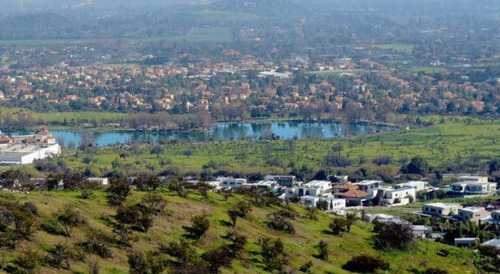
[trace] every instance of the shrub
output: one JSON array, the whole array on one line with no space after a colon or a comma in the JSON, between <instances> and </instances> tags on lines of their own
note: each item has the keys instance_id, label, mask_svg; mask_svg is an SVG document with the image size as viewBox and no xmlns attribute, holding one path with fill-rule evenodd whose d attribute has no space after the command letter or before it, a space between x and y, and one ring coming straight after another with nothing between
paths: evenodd
<instances>
[{"instance_id":1,"label":"shrub","mask_svg":"<svg viewBox=\"0 0 500 274\"><path fill-rule=\"evenodd\" d=\"M390 266L389 263L380 258L378 258L366 255L359 255L361 256L356 256L350 259L346 264L342 266L343 269L348 271L360 273L374 273L380 269L384 270L388 270Z\"/></svg>"},{"instance_id":2,"label":"shrub","mask_svg":"<svg viewBox=\"0 0 500 274\"><path fill-rule=\"evenodd\" d=\"M174 263L175 266L187 265L195 263L197 255L195 250L188 242L181 238L180 242L172 242L167 246L162 246L159 248L159 252L167 254L176 259Z\"/></svg>"},{"instance_id":3,"label":"shrub","mask_svg":"<svg viewBox=\"0 0 500 274\"><path fill-rule=\"evenodd\" d=\"M140 274L147 273L148 268L148 264L145 258L142 254L138 253L132 253L128 255L128 261L130 272L131 273Z\"/></svg>"},{"instance_id":4,"label":"shrub","mask_svg":"<svg viewBox=\"0 0 500 274\"><path fill-rule=\"evenodd\" d=\"M245 201L240 201L234 205L233 210L237 213L239 217L244 218L246 218L251 211L252 211L252 207L251 204Z\"/></svg>"},{"instance_id":5,"label":"shrub","mask_svg":"<svg viewBox=\"0 0 500 274\"><path fill-rule=\"evenodd\" d=\"M230 266L232 257L231 259L229 252L224 248L218 248L216 249L212 249L204 253L201 257L205 262L206 262L209 273L219 273L221 267Z\"/></svg>"},{"instance_id":6,"label":"shrub","mask_svg":"<svg viewBox=\"0 0 500 274\"><path fill-rule=\"evenodd\" d=\"M295 229L291 222L281 215L279 213L275 212L275 213L269 215L270 219L267 220L267 226L271 229L284 232L291 234L295 234Z\"/></svg>"},{"instance_id":7,"label":"shrub","mask_svg":"<svg viewBox=\"0 0 500 274\"><path fill-rule=\"evenodd\" d=\"M448 274L448 271L446 270L435 268L430 268L426 269L423 273L424 274Z\"/></svg>"},{"instance_id":8,"label":"shrub","mask_svg":"<svg viewBox=\"0 0 500 274\"><path fill-rule=\"evenodd\" d=\"M230 242L226 247L228 251L231 258L235 258L240 256L240 253L244 250L245 246L247 243L247 237L243 235L241 235L237 232L229 232L225 237L226 239L230 241Z\"/></svg>"},{"instance_id":9,"label":"shrub","mask_svg":"<svg viewBox=\"0 0 500 274\"><path fill-rule=\"evenodd\" d=\"M308 262L301 266L299 270L302 272L306 273L310 273L310 269L313 265L314 264L310 261L308 261Z\"/></svg>"},{"instance_id":10,"label":"shrub","mask_svg":"<svg viewBox=\"0 0 500 274\"><path fill-rule=\"evenodd\" d=\"M328 243L322 240L321 240L316 247L318 251L318 255L317 257L322 260L328 260L329 254Z\"/></svg>"},{"instance_id":11,"label":"shrub","mask_svg":"<svg viewBox=\"0 0 500 274\"><path fill-rule=\"evenodd\" d=\"M317 213L318 209L313 207L310 207L306 208L306 214L307 218L311 219L312 220L317 220Z\"/></svg>"},{"instance_id":12,"label":"shrub","mask_svg":"<svg viewBox=\"0 0 500 274\"><path fill-rule=\"evenodd\" d=\"M407 224L389 223L384 225L377 235L375 237L375 245L377 248L386 249L408 250L413 247L414 243L414 239L413 230L411 226Z\"/></svg>"},{"instance_id":13,"label":"shrub","mask_svg":"<svg viewBox=\"0 0 500 274\"><path fill-rule=\"evenodd\" d=\"M70 253L69 249L65 246L61 244L57 244L52 248L47 251L49 254L45 257L45 261L51 266L57 268L69 269L71 268L69 258L70 260Z\"/></svg>"},{"instance_id":14,"label":"shrub","mask_svg":"<svg viewBox=\"0 0 500 274\"><path fill-rule=\"evenodd\" d=\"M110 236L105 233L105 232L97 230L89 230L87 233L86 240L78 245L82 246L87 252L88 252L99 256L103 258L113 258L114 256L108 244L108 243L112 241Z\"/></svg>"},{"instance_id":15,"label":"shrub","mask_svg":"<svg viewBox=\"0 0 500 274\"><path fill-rule=\"evenodd\" d=\"M142 199L141 204L142 206L147 209L148 213L153 214L161 214L165 212L165 209L168 202L160 195L152 193L149 193Z\"/></svg>"},{"instance_id":16,"label":"shrub","mask_svg":"<svg viewBox=\"0 0 500 274\"><path fill-rule=\"evenodd\" d=\"M329 225L330 230L333 235L341 236L343 232L347 231L346 230L346 222L345 218L337 217L335 217Z\"/></svg>"}]
</instances>

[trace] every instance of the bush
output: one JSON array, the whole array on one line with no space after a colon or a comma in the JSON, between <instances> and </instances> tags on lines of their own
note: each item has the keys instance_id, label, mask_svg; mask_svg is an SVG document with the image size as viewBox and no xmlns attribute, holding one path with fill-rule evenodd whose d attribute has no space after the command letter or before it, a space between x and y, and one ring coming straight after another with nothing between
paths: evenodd
<instances>
[{"instance_id":1,"label":"bush","mask_svg":"<svg viewBox=\"0 0 500 274\"><path fill-rule=\"evenodd\" d=\"M341 236L343 232L347 231L346 230L346 222L345 218L339 217L335 217L330 224L329 227L333 235Z\"/></svg>"},{"instance_id":2,"label":"bush","mask_svg":"<svg viewBox=\"0 0 500 274\"><path fill-rule=\"evenodd\" d=\"M329 254L329 252L328 243L322 240L321 240L316 247L318 251L318 253L317 257L322 260L328 260Z\"/></svg>"},{"instance_id":3,"label":"bush","mask_svg":"<svg viewBox=\"0 0 500 274\"><path fill-rule=\"evenodd\" d=\"M356 256L350 259L346 264L342 266L343 269L348 271L360 273L375 273L378 269L384 270L388 270L390 267L389 263L382 259L366 255L359 255L361 256Z\"/></svg>"},{"instance_id":4,"label":"bush","mask_svg":"<svg viewBox=\"0 0 500 274\"><path fill-rule=\"evenodd\" d=\"M112 178L110 181L110 185L107 190L108 194L107 199L108 197L108 203L113 206L116 206L122 204L126 199L130 192L130 187L128 183L127 183L125 179Z\"/></svg>"},{"instance_id":5,"label":"bush","mask_svg":"<svg viewBox=\"0 0 500 274\"><path fill-rule=\"evenodd\" d=\"M218 248L216 249L212 249L204 253L201 257L205 262L206 262L209 273L219 273L221 267L230 266L232 257L231 259L229 252L224 248Z\"/></svg>"},{"instance_id":6,"label":"bush","mask_svg":"<svg viewBox=\"0 0 500 274\"><path fill-rule=\"evenodd\" d=\"M448 274L448 271L446 270L435 268L430 268L426 269L423 273L424 274Z\"/></svg>"},{"instance_id":7,"label":"bush","mask_svg":"<svg viewBox=\"0 0 500 274\"><path fill-rule=\"evenodd\" d=\"M375 245L377 248L386 249L408 250L412 248L415 244L412 226L408 224L390 223L384 225L377 235L375 237Z\"/></svg>"},{"instance_id":8,"label":"bush","mask_svg":"<svg viewBox=\"0 0 500 274\"><path fill-rule=\"evenodd\" d=\"M167 206L167 201L160 195L152 193L148 193L141 201L141 205L146 209L148 213L153 214L161 214L165 212L166 204Z\"/></svg>"},{"instance_id":9,"label":"bush","mask_svg":"<svg viewBox=\"0 0 500 274\"><path fill-rule=\"evenodd\" d=\"M103 258L113 258L114 256L108 244L108 243L112 241L110 236L103 232L98 230L89 230L85 241L79 244L81 246L88 252L99 256Z\"/></svg>"},{"instance_id":10,"label":"bush","mask_svg":"<svg viewBox=\"0 0 500 274\"><path fill-rule=\"evenodd\" d=\"M142 254L138 253L132 253L128 255L128 263L129 265L130 273L139 274L147 273L148 268L148 264L145 258Z\"/></svg>"},{"instance_id":11,"label":"bush","mask_svg":"<svg viewBox=\"0 0 500 274\"><path fill-rule=\"evenodd\" d=\"M294 234L295 233L295 229L291 222L277 212L274 213L269 215L270 219L266 222L268 227L275 230L285 232L290 234Z\"/></svg>"}]
</instances>

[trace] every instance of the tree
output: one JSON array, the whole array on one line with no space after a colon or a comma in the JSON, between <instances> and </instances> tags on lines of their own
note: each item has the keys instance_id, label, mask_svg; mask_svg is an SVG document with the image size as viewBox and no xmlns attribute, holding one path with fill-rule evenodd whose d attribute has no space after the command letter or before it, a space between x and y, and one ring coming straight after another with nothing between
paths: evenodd
<instances>
[{"instance_id":1,"label":"tree","mask_svg":"<svg viewBox=\"0 0 500 274\"><path fill-rule=\"evenodd\" d=\"M390 250L392 249L401 250L410 250L415 244L412 226L408 224L392 223L392 222L382 226L381 230L379 232L375 237L375 246L378 248Z\"/></svg>"},{"instance_id":2,"label":"tree","mask_svg":"<svg viewBox=\"0 0 500 274\"><path fill-rule=\"evenodd\" d=\"M91 147L93 145L94 139L94 133L91 131L84 131L82 132L81 133L81 138L78 146L80 150L84 151Z\"/></svg>"},{"instance_id":3,"label":"tree","mask_svg":"<svg viewBox=\"0 0 500 274\"><path fill-rule=\"evenodd\" d=\"M346 215L346 230L349 234L352 225L357 221L358 217L356 212L348 212Z\"/></svg>"},{"instance_id":4,"label":"tree","mask_svg":"<svg viewBox=\"0 0 500 274\"><path fill-rule=\"evenodd\" d=\"M345 218L339 217L335 217L330 224L329 227L333 235L341 236L343 232L347 231L346 230L346 222Z\"/></svg>"},{"instance_id":5,"label":"tree","mask_svg":"<svg viewBox=\"0 0 500 274\"><path fill-rule=\"evenodd\" d=\"M260 238L256 243L261 249L260 253L262 260L266 267L270 270L282 270L284 266L288 263L287 255L284 249L284 245L280 238L276 239L266 238Z\"/></svg>"},{"instance_id":6,"label":"tree","mask_svg":"<svg viewBox=\"0 0 500 274\"><path fill-rule=\"evenodd\" d=\"M292 223L288 220L282 215L277 212L274 213L269 215L269 218L266 223L269 228L279 231L285 232L290 234L294 234L295 233L295 229Z\"/></svg>"},{"instance_id":7,"label":"tree","mask_svg":"<svg viewBox=\"0 0 500 274\"><path fill-rule=\"evenodd\" d=\"M430 166L426 160L420 156L416 156L412 158L411 159L407 166L402 167L402 172L405 173L414 174L425 175L430 170Z\"/></svg>"},{"instance_id":8,"label":"tree","mask_svg":"<svg viewBox=\"0 0 500 274\"><path fill-rule=\"evenodd\" d=\"M185 229L189 232L189 236L197 241L204 235L209 228L210 226L210 222L206 215L204 213L203 215L199 215L192 217L191 221L192 223L191 227L187 228L186 226Z\"/></svg>"},{"instance_id":9,"label":"tree","mask_svg":"<svg viewBox=\"0 0 500 274\"><path fill-rule=\"evenodd\" d=\"M227 215L228 213L228 215L231 220L231 222L234 228L236 226L236 222L238 217L239 217L239 213L237 211L233 210L228 210Z\"/></svg>"},{"instance_id":10,"label":"tree","mask_svg":"<svg viewBox=\"0 0 500 274\"><path fill-rule=\"evenodd\" d=\"M163 147L159 145L156 145L151 149L150 154L156 154L157 156L158 159L159 157L159 155L163 153L164 153L164 151Z\"/></svg>"},{"instance_id":11,"label":"tree","mask_svg":"<svg viewBox=\"0 0 500 274\"><path fill-rule=\"evenodd\" d=\"M208 251L204 253L201 257L207 264L209 266L207 266L209 273L219 273L221 267L231 266L231 259L227 250L228 249L222 248L216 248Z\"/></svg>"},{"instance_id":12,"label":"tree","mask_svg":"<svg viewBox=\"0 0 500 274\"><path fill-rule=\"evenodd\" d=\"M108 203L113 206L116 206L122 204L126 199L130 192L130 187L129 185L124 178L111 178L110 181L110 185L106 191L108 192Z\"/></svg>"},{"instance_id":13,"label":"tree","mask_svg":"<svg viewBox=\"0 0 500 274\"><path fill-rule=\"evenodd\" d=\"M141 205L146 209L148 213L153 214L161 214L165 212L165 208L168 202L161 195L153 193L149 193L144 197L143 197L141 201Z\"/></svg>"}]
</instances>

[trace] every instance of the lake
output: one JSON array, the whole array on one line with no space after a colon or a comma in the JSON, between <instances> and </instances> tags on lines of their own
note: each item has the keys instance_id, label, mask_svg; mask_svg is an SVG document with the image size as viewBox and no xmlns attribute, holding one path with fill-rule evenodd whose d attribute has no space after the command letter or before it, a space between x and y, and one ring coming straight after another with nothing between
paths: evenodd
<instances>
[{"instance_id":1,"label":"lake","mask_svg":"<svg viewBox=\"0 0 500 274\"><path fill-rule=\"evenodd\" d=\"M314 122L292 121L285 121L281 122L271 122L231 123L214 125L208 132L189 132L185 133L173 132L114 131L104 132L92 132L94 142L97 146L101 146L139 142L151 142L155 143L161 141L175 140L182 141L220 141L243 140L257 140L263 138L268 139L272 138L289 139L325 139L344 138L346 129L343 124L332 122ZM347 131L349 136L355 136L372 134L383 131L394 131L399 129L393 126L371 124L367 123L355 123L348 125ZM62 138L65 146L70 142L78 144L81 139L81 133L76 131L57 131L51 131L56 140ZM9 133L13 135L19 134L18 132Z\"/></svg>"}]
</instances>

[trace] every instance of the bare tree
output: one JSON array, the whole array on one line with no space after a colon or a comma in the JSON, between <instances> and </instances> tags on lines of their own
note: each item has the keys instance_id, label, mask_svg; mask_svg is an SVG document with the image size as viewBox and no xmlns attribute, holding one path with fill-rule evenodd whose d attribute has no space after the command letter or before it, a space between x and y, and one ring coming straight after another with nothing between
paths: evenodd
<instances>
[{"instance_id":1,"label":"bare tree","mask_svg":"<svg viewBox=\"0 0 500 274\"><path fill-rule=\"evenodd\" d=\"M87 150L87 149L93 145L94 139L94 133L91 131L84 131L82 132L81 133L81 138L79 144L79 149L81 149L83 151Z\"/></svg>"}]
</instances>

